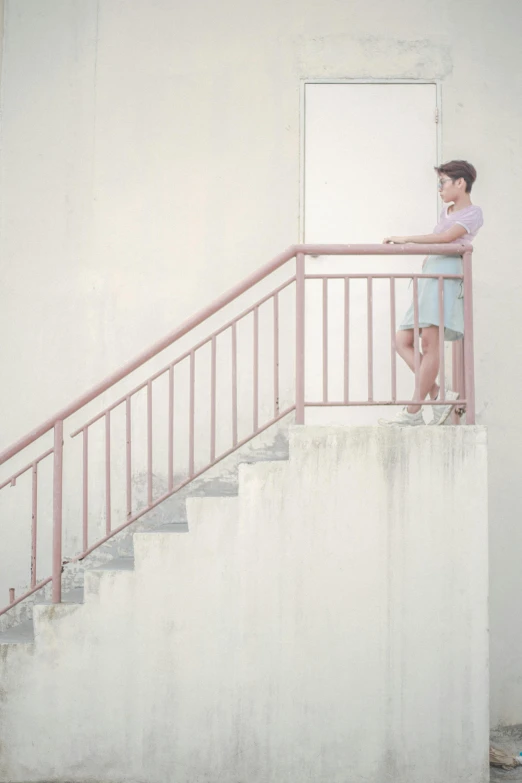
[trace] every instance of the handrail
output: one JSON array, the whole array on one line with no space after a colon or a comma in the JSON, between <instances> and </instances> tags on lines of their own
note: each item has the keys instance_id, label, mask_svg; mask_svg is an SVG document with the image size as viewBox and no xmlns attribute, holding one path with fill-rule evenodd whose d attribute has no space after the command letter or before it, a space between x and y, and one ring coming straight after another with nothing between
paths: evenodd
<instances>
[{"instance_id":1,"label":"handrail","mask_svg":"<svg viewBox=\"0 0 522 783\"><path fill-rule=\"evenodd\" d=\"M453 255L462 255L464 251L472 252L474 247L470 244L449 243L441 244L422 244L409 243L405 244L350 244L346 245L340 244L302 244L293 246L295 254L300 253L307 255Z\"/></svg>"},{"instance_id":2,"label":"handrail","mask_svg":"<svg viewBox=\"0 0 522 783\"><path fill-rule=\"evenodd\" d=\"M0 611L0 615L45 585L49 580L36 584L38 463L53 453L53 603L61 600L62 544L63 425L65 420L292 259L296 259L295 272L292 277L177 358L85 423L70 436L83 435L83 551L73 559L80 560L111 537L131 524L197 476L290 412L295 410L297 424L303 424L305 407L320 405L394 405L403 404L397 397L395 362L396 350L393 333L395 318L395 281L407 277L413 278L415 368L416 388L414 402L421 402L417 396L420 366L418 289L419 279L427 277L438 277L441 386L444 390L444 279L463 279L465 336L464 345L453 351L454 367L451 376L470 424L474 424L474 391L471 244L419 244L299 244L291 246L141 353L0 454L0 465L54 428L54 446L3 482L0 489L10 484L14 486L18 477L32 468L32 511L31 590L15 600L14 588L10 590L10 604ZM463 256L463 274L388 273L340 274L305 274L305 256L422 255ZM368 401L349 398L349 282L359 278L366 278L368 317ZM372 290L373 280L384 277L390 280L392 388L391 400L375 399L373 395ZM323 400L307 399L305 395L305 280L323 280ZM106 536L90 546L88 540L89 515L88 510L88 428L100 419L105 419L105 456ZM282 412L279 405L279 370L278 294L295 282L295 401ZM196 470L194 462L195 353L207 343L211 346L211 403L210 464ZM190 359L189 476L174 487L173 427L174 367L185 359ZM240 441L237 432L237 323L253 312L253 431ZM216 337L230 328L232 344L232 447L216 455ZM328 283L330 279L344 279L344 392L342 400L328 394ZM134 511L132 501L131 474L131 397L143 388L147 388L147 504ZM153 498L153 437L152 382L168 372L169 417L168 434L168 490L157 498ZM127 521L115 528L111 525L110 413L125 402L126 456L125 468ZM259 307L270 300L273 304L274 344L274 361L273 418L259 426ZM439 400L422 402L427 405L445 405L445 391Z\"/></svg>"},{"instance_id":3,"label":"handrail","mask_svg":"<svg viewBox=\"0 0 522 783\"><path fill-rule=\"evenodd\" d=\"M298 244L290 246L241 282L220 296L211 304L184 322L176 329L131 360L43 423L0 453L0 466L5 462L52 429L58 421L63 421L166 348L276 270L299 253L306 255L425 255L433 254L442 255L460 255L464 248L471 253L473 246L454 243L447 244L409 244Z\"/></svg>"}]
</instances>

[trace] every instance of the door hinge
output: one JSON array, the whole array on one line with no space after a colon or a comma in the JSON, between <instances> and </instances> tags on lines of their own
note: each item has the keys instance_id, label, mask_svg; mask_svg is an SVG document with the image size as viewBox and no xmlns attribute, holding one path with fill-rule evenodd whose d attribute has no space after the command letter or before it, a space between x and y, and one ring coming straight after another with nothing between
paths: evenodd
<instances>
[{"instance_id":1,"label":"door hinge","mask_svg":"<svg viewBox=\"0 0 522 783\"><path fill-rule=\"evenodd\" d=\"M434 120L435 118L435 123L438 123L439 121L439 109L437 108L435 108L435 113Z\"/></svg>"}]
</instances>

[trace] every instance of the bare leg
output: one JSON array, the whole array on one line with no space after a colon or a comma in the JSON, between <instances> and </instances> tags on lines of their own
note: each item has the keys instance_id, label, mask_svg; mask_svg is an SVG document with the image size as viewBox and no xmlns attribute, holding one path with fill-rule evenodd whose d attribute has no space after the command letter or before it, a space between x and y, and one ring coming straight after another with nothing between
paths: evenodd
<instances>
[{"instance_id":1,"label":"bare leg","mask_svg":"<svg viewBox=\"0 0 522 783\"><path fill-rule=\"evenodd\" d=\"M439 331L438 326L431 326L422 328L422 352L423 356L420 368L419 377L419 395L421 400L424 400L427 395L433 391L439 370ZM412 405L407 406L408 413L416 413L421 409L421 405Z\"/></svg>"},{"instance_id":2,"label":"bare leg","mask_svg":"<svg viewBox=\"0 0 522 783\"><path fill-rule=\"evenodd\" d=\"M405 362L410 369L415 372L414 336L414 331L410 329L398 331L396 337L396 348L397 352ZM439 385L434 381L429 391L429 395L431 399L436 399L439 392ZM420 365L422 370L424 359L424 353L420 352ZM422 329L423 336L427 329ZM429 327L429 329L434 328L438 330L438 327ZM423 351L424 349L424 339L423 341ZM427 395L425 394L422 400ZM417 410L420 408L417 405Z\"/></svg>"}]
</instances>

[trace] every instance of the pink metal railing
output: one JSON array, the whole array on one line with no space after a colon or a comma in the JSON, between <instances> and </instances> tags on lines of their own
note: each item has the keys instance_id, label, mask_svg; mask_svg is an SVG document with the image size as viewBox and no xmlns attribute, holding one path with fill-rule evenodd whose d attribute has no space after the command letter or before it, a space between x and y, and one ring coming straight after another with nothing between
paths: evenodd
<instances>
[{"instance_id":1,"label":"pink metal railing","mask_svg":"<svg viewBox=\"0 0 522 783\"><path fill-rule=\"evenodd\" d=\"M463 341L453 345L452 383L460 394L459 407L466 410L466 422L473 425L475 419L473 342L471 246L449 245L383 245L297 245L289 248L182 325L0 454L0 464L5 463L50 431L54 430L54 445L2 482L0 489L15 485L18 477L32 471L32 516L30 570L30 588L17 598L13 588L9 588L9 604L0 611L0 615L52 581L52 600L61 602L63 484L64 422L106 391L290 261L295 258L295 274L145 380L135 386L70 433L72 438L82 435L82 552L66 562L81 560L102 544L258 434L295 410L297 424L304 424L305 406L407 405L411 401L398 399L395 339L396 303L396 281L403 279L413 279L414 318L415 386L414 402L425 405L440 405L445 403L444 304L444 279L463 279L465 332ZM434 275L395 273L306 274L304 256L423 255L463 255L463 275ZM435 401L419 399L420 341L418 302L418 280L434 276L439 280L440 346L440 376L441 398ZM305 385L305 355L306 283L310 280L322 281L322 400L307 399ZM367 399L351 400L350 391L350 282L366 279ZM391 398L376 400L374 392L374 280L389 280ZM105 535L93 543L89 542L89 431L96 422L104 422ZM37 582L38 466L53 454L53 513L52 575ZM295 281L295 402L280 409L280 297ZM205 346L210 346L210 461L197 469L195 461L195 396L197 352ZM189 364L188 476L174 485L174 369L186 360ZM328 327L329 311L328 283L331 279L342 281L344 290L342 335L343 345L343 392L340 399L332 399L328 381L329 357ZM153 381L165 377L168 382L168 423L167 434L168 476L167 489L155 498L153 490ZM238 324L250 314L253 318L252 375L252 431L242 439L238 434ZM217 337L230 332L231 348L231 446L218 454L216 442L217 414ZM132 400L143 389L146 393L146 505L133 512ZM123 410L125 418L125 521L114 528L112 523L111 416L118 409ZM272 416L260 425L260 332L259 319L260 307L272 302L273 343L273 387Z\"/></svg>"}]
</instances>

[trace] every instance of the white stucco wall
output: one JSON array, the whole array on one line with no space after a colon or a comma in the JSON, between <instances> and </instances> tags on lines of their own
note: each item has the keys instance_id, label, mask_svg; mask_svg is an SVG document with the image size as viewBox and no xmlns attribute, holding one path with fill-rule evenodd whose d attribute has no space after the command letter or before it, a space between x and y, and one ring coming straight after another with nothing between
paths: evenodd
<instances>
[{"instance_id":1,"label":"white stucco wall","mask_svg":"<svg viewBox=\"0 0 522 783\"><path fill-rule=\"evenodd\" d=\"M522 589L519 461L520 426L515 418L519 376L508 335L517 334L521 275L515 233L520 210L521 136L519 31L522 10L516 2L402 0L390 6L381 0L242 2L182 4L128 0L10 0L6 1L2 88L0 227L2 366L5 381L0 390L3 444L10 443L298 237L299 193L299 85L302 78L434 78L442 82L442 159L467 157L480 173L472 198L484 208L486 222L477 242L474 259L478 422L490 428L492 722L522 723L522 631L516 622Z\"/></svg>"},{"instance_id":2,"label":"white stucco wall","mask_svg":"<svg viewBox=\"0 0 522 783\"><path fill-rule=\"evenodd\" d=\"M34 645L0 645L0 780L4 783L44 781L137 781L192 783L203 780L260 783L383 781L390 783L486 783L489 779L488 756L487 507L485 430L481 428L432 428L392 431L376 427L345 428L297 427L290 432L290 460L241 466L238 498L193 498L187 502L189 533L136 533L134 571L88 571L84 606L37 606Z\"/></svg>"}]
</instances>

